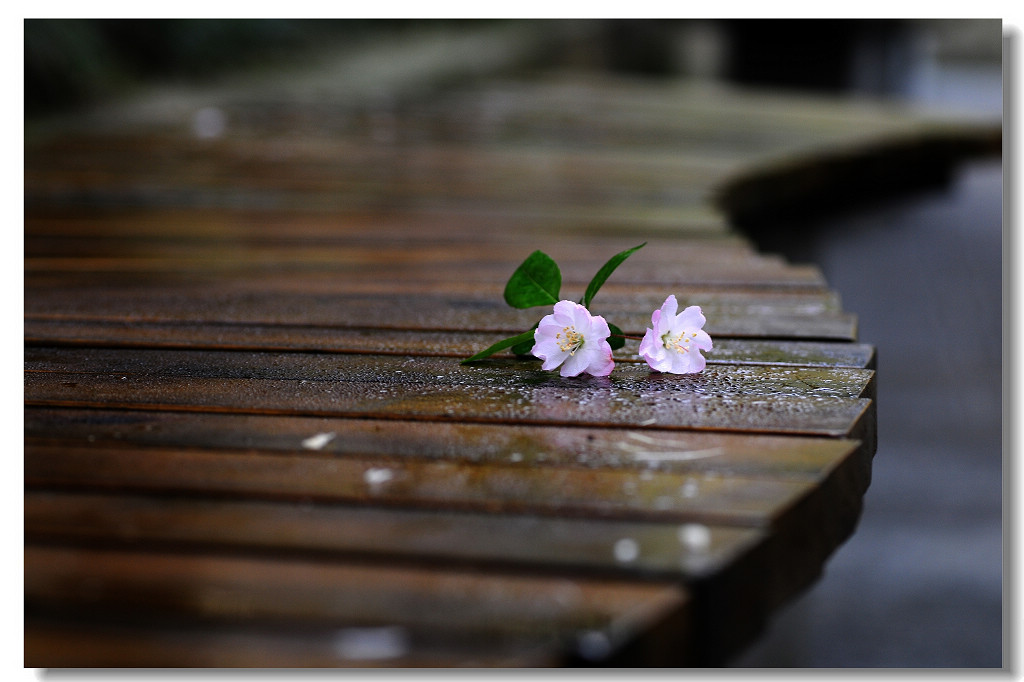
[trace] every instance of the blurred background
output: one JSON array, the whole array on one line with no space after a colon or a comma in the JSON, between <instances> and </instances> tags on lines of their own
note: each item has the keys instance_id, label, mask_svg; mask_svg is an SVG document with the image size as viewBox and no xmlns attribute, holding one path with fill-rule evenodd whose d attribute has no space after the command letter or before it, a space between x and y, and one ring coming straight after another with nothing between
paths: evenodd
<instances>
[{"instance_id":1,"label":"blurred background","mask_svg":"<svg viewBox=\"0 0 1024 682\"><path fill-rule=\"evenodd\" d=\"M1003 600L1003 245L1002 159L994 156L963 164L940 183L842 209L738 224L762 250L821 266L830 286L842 295L845 309L860 316L860 339L879 348L879 427L873 479L858 532L833 556L821 581L780 613L762 639L734 663L740 667L1001 667L1006 653ZM72 117L156 83L216 85L244 73L312 62L325 52L355 52L433 34L442 48L454 36L488 29L513 30L516 37L481 53L479 63L452 68L429 84L435 88L463 79L550 69L607 70L646 79L697 78L746 86L845 98L865 97L973 120L1000 121L1003 109L1002 63L1005 35L1000 20L568 20L564 21L32 20L25 21L25 130L51 120Z\"/></svg>"},{"instance_id":2,"label":"blurred background","mask_svg":"<svg viewBox=\"0 0 1024 682\"><path fill-rule=\"evenodd\" d=\"M183 19L161 20L30 20L25 20L25 115L33 116L126 94L140 85L157 81L212 82L245 70L307 63L326 50L354 49L433 33L440 38L493 26L517 26L529 47L500 62L491 61L492 69L567 68L608 69L644 77L686 77L723 80L748 85L839 94L871 95L913 103L998 116L1001 110L1002 21L995 19L843 20L553 20L538 21L458 20L295 20Z\"/></svg>"}]
</instances>

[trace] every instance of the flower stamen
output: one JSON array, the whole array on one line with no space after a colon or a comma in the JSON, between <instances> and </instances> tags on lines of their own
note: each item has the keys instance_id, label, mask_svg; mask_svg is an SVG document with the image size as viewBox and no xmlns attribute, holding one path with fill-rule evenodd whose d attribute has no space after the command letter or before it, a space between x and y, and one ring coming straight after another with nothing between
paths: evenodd
<instances>
[{"instance_id":1,"label":"flower stamen","mask_svg":"<svg viewBox=\"0 0 1024 682\"><path fill-rule=\"evenodd\" d=\"M688 353L690 349L689 344L697 335L692 332L688 340L686 332L681 332L674 336L670 332L666 332L661 338L665 348L671 351L684 353Z\"/></svg>"},{"instance_id":2,"label":"flower stamen","mask_svg":"<svg viewBox=\"0 0 1024 682\"><path fill-rule=\"evenodd\" d=\"M584 337L576 331L574 327L566 326L560 333L556 334L556 337L559 349L564 352L567 351L572 355L584 344Z\"/></svg>"}]
</instances>

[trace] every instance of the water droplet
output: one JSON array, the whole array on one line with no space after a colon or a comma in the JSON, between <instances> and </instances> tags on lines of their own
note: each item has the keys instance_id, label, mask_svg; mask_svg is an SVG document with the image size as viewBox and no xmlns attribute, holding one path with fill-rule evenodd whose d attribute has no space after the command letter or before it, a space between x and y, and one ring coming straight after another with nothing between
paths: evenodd
<instances>
[{"instance_id":1,"label":"water droplet","mask_svg":"<svg viewBox=\"0 0 1024 682\"><path fill-rule=\"evenodd\" d=\"M408 634L404 628L397 626L386 626L384 627L347 628L338 632L335 638L333 648L336 654L343 658L353 660L377 660L397 658L406 654L409 649Z\"/></svg>"},{"instance_id":2,"label":"water droplet","mask_svg":"<svg viewBox=\"0 0 1024 682\"><path fill-rule=\"evenodd\" d=\"M373 468L365 471L364 476L364 481L371 486L378 486L391 480L394 475L391 470L382 468Z\"/></svg>"},{"instance_id":3,"label":"water droplet","mask_svg":"<svg viewBox=\"0 0 1024 682\"><path fill-rule=\"evenodd\" d=\"M614 555L617 561L625 563L634 561L639 556L639 547L636 541L630 538L623 538L616 541L614 548Z\"/></svg>"},{"instance_id":4,"label":"water droplet","mask_svg":"<svg viewBox=\"0 0 1024 682\"><path fill-rule=\"evenodd\" d=\"M219 137L223 135L226 129L227 119L225 114L221 109L214 107L205 107L196 112L193 122L193 129L196 136L202 139L211 139Z\"/></svg>"},{"instance_id":5,"label":"water droplet","mask_svg":"<svg viewBox=\"0 0 1024 682\"><path fill-rule=\"evenodd\" d=\"M680 526L678 532L678 536L681 543L689 549L696 551L706 551L710 545L711 535L710 529L705 525L697 523L688 523Z\"/></svg>"},{"instance_id":6,"label":"water droplet","mask_svg":"<svg viewBox=\"0 0 1024 682\"><path fill-rule=\"evenodd\" d=\"M579 636L577 643L577 650L582 657L589 660L598 660L604 658L610 653L612 646L608 636L604 633L599 631L588 631Z\"/></svg>"},{"instance_id":7,"label":"water droplet","mask_svg":"<svg viewBox=\"0 0 1024 682\"><path fill-rule=\"evenodd\" d=\"M699 487L697 482L693 480L688 480L680 489L680 494L686 498L692 498L697 496L699 492Z\"/></svg>"},{"instance_id":8,"label":"water droplet","mask_svg":"<svg viewBox=\"0 0 1024 682\"><path fill-rule=\"evenodd\" d=\"M303 440L302 445L304 448L314 450L319 450L336 437L335 432L326 432L324 433L319 433Z\"/></svg>"},{"instance_id":9,"label":"water droplet","mask_svg":"<svg viewBox=\"0 0 1024 682\"><path fill-rule=\"evenodd\" d=\"M666 510L671 509L675 507L675 502L672 497L668 496L660 496L654 500L654 507L659 510Z\"/></svg>"}]
</instances>

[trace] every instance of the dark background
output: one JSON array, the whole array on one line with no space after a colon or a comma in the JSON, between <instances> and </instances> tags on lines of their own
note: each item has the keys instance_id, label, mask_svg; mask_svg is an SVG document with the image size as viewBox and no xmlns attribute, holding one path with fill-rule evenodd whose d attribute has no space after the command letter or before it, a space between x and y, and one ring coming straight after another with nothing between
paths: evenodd
<instances>
[{"instance_id":1,"label":"dark background","mask_svg":"<svg viewBox=\"0 0 1024 682\"><path fill-rule=\"evenodd\" d=\"M944 183L834 211L740 226L764 250L819 265L848 310L860 316L860 339L879 348L879 427L873 480L858 531L832 558L820 583L781 612L761 641L736 661L737 666L890 667L1001 667L1004 650L1003 569L1003 228L1002 163L998 157L964 163ZM555 67L606 70L649 78L700 78L798 92L879 98L915 108L995 122L1002 113L1002 26L998 20L791 21L787 20L538 21L551 37L519 70ZM215 82L240 69L259 69L270 63L297 63L324 47L354 46L425 29L426 21L187 20L25 21L25 121L73 113L155 82ZM445 21L456 29L481 23Z\"/></svg>"}]
</instances>

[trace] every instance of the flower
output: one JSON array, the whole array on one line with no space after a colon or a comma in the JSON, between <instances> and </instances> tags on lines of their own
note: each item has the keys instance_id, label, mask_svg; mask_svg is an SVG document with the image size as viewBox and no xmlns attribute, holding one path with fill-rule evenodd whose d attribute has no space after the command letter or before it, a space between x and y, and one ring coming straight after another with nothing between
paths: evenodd
<instances>
[{"instance_id":1,"label":"flower","mask_svg":"<svg viewBox=\"0 0 1024 682\"><path fill-rule=\"evenodd\" d=\"M554 305L553 313L543 317L534 333L535 344L530 353L543 360L542 369L551 370L561 366L560 374L567 377L576 376L584 372L597 376L608 376L614 367L611 348L607 340L610 335L610 328L602 316L592 316L585 306L563 299Z\"/></svg>"},{"instance_id":2,"label":"flower","mask_svg":"<svg viewBox=\"0 0 1024 682\"><path fill-rule=\"evenodd\" d=\"M699 351L708 351L712 349L712 339L702 328L706 321L699 306L688 306L682 313L676 314L678 304L674 295L669 295L660 309L653 312L652 317L653 330L648 327L639 347L639 353L652 369L660 372L679 373L698 373L705 367L706 361Z\"/></svg>"}]
</instances>

